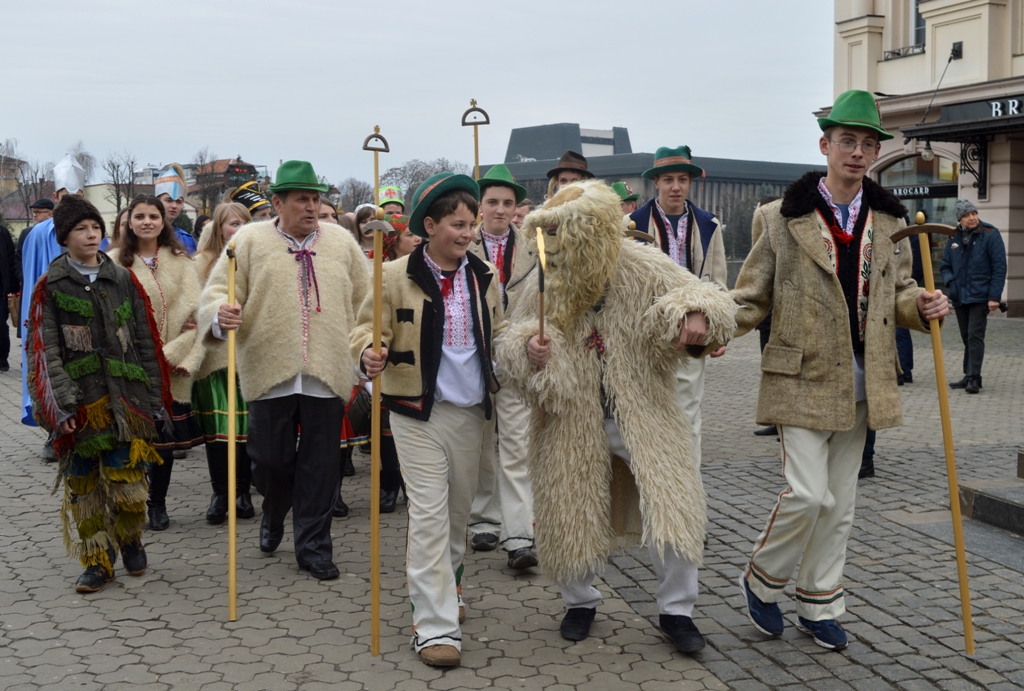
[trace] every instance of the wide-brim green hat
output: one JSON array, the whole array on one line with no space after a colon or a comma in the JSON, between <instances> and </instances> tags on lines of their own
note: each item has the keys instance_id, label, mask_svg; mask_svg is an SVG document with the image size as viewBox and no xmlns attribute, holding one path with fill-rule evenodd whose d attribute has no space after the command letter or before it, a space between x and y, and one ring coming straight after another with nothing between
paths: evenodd
<instances>
[{"instance_id":1,"label":"wide-brim green hat","mask_svg":"<svg viewBox=\"0 0 1024 691\"><path fill-rule=\"evenodd\" d=\"M835 127L841 126L863 128L871 130L878 134L880 140L889 140L895 137L882 127L880 111L877 103L874 97L870 92L861 90L849 90L837 97L828 117L818 118L818 123L822 131Z\"/></svg>"},{"instance_id":2,"label":"wide-brim green hat","mask_svg":"<svg viewBox=\"0 0 1024 691\"><path fill-rule=\"evenodd\" d=\"M691 175L705 177L704 170L692 162L692 155L689 147L685 145L677 148L663 147L657 148L653 167L645 171L642 175L643 179L653 180L655 175L668 172L678 172L683 171L691 173Z\"/></svg>"},{"instance_id":3,"label":"wide-brim green hat","mask_svg":"<svg viewBox=\"0 0 1024 691\"><path fill-rule=\"evenodd\" d=\"M484 176L480 178L477 182L482 193L485 188L491 186L503 186L508 187L514 190L516 203L518 205L522 203L528 196L528 192L526 188L516 183L514 177L505 165L501 164L497 164L490 168Z\"/></svg>"},{"instance_id":4,"label":"wide-brim green hat","mask_svg":"<svg viewBox=\"0 0 1024 691\"><path fill-rule=\"evenodd\" d=\"M436 199L447 192L455 190L464 190L470 193L478 202L480 198L480 188L476 181L466 175L446 171L434 175L425 180L417 189L413 197L414 208L409 218L409 231L422 238L429 238L425 229L424 220L431 205Z\"/></svg>"},{"instance_id":5,"label":"wide-brim green hat","mask_svg":"<svg viewBox=\"0 0 1024 691\"><path fill-rule=\"evenodd\" d=\"M321 193L326 193L330 187L326 184L321 183L315 173L311 163L305 161L291 160L280 164L275 177L275 183L269 186L268 190L272 193L301 190L315 191Z\"/></svg>"},{"instance_id":6,"label":"wide-brim green hat","mask_svg":"<svg viewBox=\"0 0 1024 691\"><path fill-rule=\"evenodd\" d=\"M639 199L639 194L633 192L627 183L619 181L621 182L616 182L611 185L612 189L618 194L622 202L635 201Z\"/></svg>"}]
</instances>

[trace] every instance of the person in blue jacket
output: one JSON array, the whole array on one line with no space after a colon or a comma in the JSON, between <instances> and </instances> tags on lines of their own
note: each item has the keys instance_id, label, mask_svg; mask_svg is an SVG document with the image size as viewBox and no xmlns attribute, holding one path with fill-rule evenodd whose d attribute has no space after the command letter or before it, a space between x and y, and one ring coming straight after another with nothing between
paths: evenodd
<instances>
[{"instance_id":1,"label":"person in blue jacket","mask_svg":"<svg viewBox=\"0 0 1024 691\"><path fill-rule=\"evenodd\" d=\"M954 308L965 349L963 361L963 379L949 384L952 389L965 389L968 394L977 394L982 387L981 370L984 356L987 315L999 307L1006 276L1006 255L1004 242L999 229L980 220L976 206L969 200L961 199L956 202L955 211L958 222L957 231L946 243L941 264L941 275Z\"/></svg>"}]
</instances>

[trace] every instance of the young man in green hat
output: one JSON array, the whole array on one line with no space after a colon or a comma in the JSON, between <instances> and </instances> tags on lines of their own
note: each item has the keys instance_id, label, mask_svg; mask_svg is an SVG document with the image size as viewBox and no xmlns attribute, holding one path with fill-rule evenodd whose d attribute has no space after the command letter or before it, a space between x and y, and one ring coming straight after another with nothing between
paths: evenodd
<instances>
[{"instance_id":1,"label":"young man in green hat","mask_svg":"<svg viewBox=\"0 0 1024 691\"><path fill-rule=\"evenodd\" d=\"M384 210L385 214L389 214L397 216L403 215L405 206L402 197L402 192L400 187L391 185L379 188L378 194L379 202L379 206Z\"/></svg>"},{"instance_id":2,"label":"young man in green hat","mask_svg":"<svg viewBox=\"0 0 1024 691\"><path fill-rule=\"evenodd\" d=\"M658 195L628 216L636 225L636 230L655 237L655 244L678 265L688 270L702 280L718 284L723 290L727 289L727 268L721 222L715 215L696 206L687 199L694 176L704 177L704 170L693 163L690 148L686 145L677 148L663 147L657 149L653 167L643 173L643 178L654 181ZM676 368L677 401L690 423L696 460L701 463L702 423L701 406L704 390L705 358L683 359Z\"/></svg>"},{"instance_id":3,"label":"young man in green hat","mask_svg":"<svg viewBox=\"0 0 1024 691\"><path fill-rule=\"evenodd\" d=\"M629 215L636 211L638 204L638 200L640 196L638 193L634 193L627 183L619 181L612 184L611 187L618 195L621 201L621 207L624 215Z\"/></svg>"},{"instance_id":4,"label":"young man in green hat","mask_svg":"<svg viewBox=\"0 0 1024 691\"><path fill-rule=\"evenodd\" d=\"M494 396L497 417L498 453L496 460L493 443L485 443L477 491L469 521L471 535L470 546L476 551L490 551L500 545L508 554L508 566L514 569L530 568L538 564L534 543L532 490L528 473L529 467L527 430L529 423L529 408L521 396L509 388L503 388ZM470 252L498 268L501 296L506 313L513 313L527 278L535 279L536 258L525 235L512 223L517 207L527 196L527 190L518 184L505 165L494 165L480 180L482 224L477 230Z\"/></svg>"},{"instance_id":5,"label":"young man in green hat","mask_svg":"<svg viewBox=\"0 0 1024 691\"><path fill-rule=\"evenodd\" d=\"M828 117L818 119L820 152L827 158L827 173L811 172L789 186L782 199L756 209L753 222L756 241L740 273L732 295L738 305L736 336L751 330L772 310L770 338L763 352L757 423L778 425L786 488L782 491L740 579L750 620L763 634L780 636L785 625L777 603L799 564L796 588L797 628L811 635L819 646L835 650L847 647L847 635L834 620L845 611L842 577L848 536L853 522L856 487L867 429L881 430L902 424L901 407L894 370L896 361L895 330L898 326L926 332L929 318L942 319L949 310L941 291L928 294L911 279L912 255L908 239L894 244L889 237L904 225L905 210L900 201L867 176L868 167L878 158L879 142L893 137L883 129L874 97L866 91L847 91L838 97Z\"/></svg>"},{"instance_id":6,"label":"young man in green hat","mask_svg":"<svg viewBox=\"0 0 1024 691\"><path fill-rule=\"evenodd\" d=\"M461 590L467 526L485 443L493 446L493 395L498 388L493 366L493 339L504 325L498 270L468 251L473 239L480 195L478 184L468 176L444 172L426 179L416 191L408 230L428 240L406 256L383 265L382 349L378 355L371 349L374 308L372 296L364 301L351 340L351 355L360 358L367 377L381 376L381 388L401 466L409 503L407 577L413 610L414 647L426 664L442 667L459 666L461 643L460 622L465 618Z\"/></svg>"},{"instance_id":7,"label":"young man in green hat","mask_svg":"<svg viewBox=\"0 0 1024 691\"><path fill-rule=\"evenodd\" d=\"M242 395L248 403L249 429L248 453L253 465L253 481L264 498L259 544L261 552L275 552L283 537L285 517L292 511L295 555L298 565L319 580L336 578L330 529L340 483L339 442L346 402L356 381L356 359L336 344L349 340L358 310L370 288L367 262L352 235L336 226L319 226L320 194L326 192L308 161L287 161L279 167L274 184L269 187L277 218L250 224L233 238L237 260L236 305L227 304L228 261L224 254L212 269L199 311L199 332L206 338L226 338L227 330L237 330L238 371Z\"/></svg>"}]
</instances>

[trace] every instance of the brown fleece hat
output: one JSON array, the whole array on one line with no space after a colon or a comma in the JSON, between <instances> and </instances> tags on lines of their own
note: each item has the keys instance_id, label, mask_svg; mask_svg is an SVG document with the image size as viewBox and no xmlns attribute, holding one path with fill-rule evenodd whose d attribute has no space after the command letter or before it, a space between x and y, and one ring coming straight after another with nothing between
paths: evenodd
<instances>
[{"instance_id":1,"label":"brown fleece hat","mask_svg":"<svg viewBox=\"0 0 1024 691\"><path fill-rule=\"evenodd\" d=\"M98 209L91 203L82 197L68 193L59 202L53 212L53 219L57 242L64 247L68 236L77 224L83 220L90 219L97 221L100 225L102 236L105 237L105 223Z\"/></svg>"}]
</instances>

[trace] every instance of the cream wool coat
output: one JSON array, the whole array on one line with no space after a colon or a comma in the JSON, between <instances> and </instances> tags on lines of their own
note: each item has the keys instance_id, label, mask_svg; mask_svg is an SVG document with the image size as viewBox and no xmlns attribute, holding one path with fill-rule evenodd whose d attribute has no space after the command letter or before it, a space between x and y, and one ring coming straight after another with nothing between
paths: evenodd
<instances>
[{"instance_id":1,"label":"cream wool coat","mask_svg":"<svg viewBox=\"0 0 1024 691\"><path fill-rule=\"evenodd\" d=\"M825 249L820 218L814 208L821 198L816 186L823 173L810 173L789 186L783 199L763 206L754 213L752 235L757 239L741 270L732 296L740 307L737 316L737 337L754 328L772 310L771 337L762 355L760 388L756 419L760 425L779 424L817 430L849 431L855 424L855 403L852 338L845 295ZM902 425L901 403L896 380L898 361L895 344L896 326L927 332L915 302L922 291L911 278L912 258L909 240L903 239L896 247L889 237L904 225L902 205L895 197L865 177L862 214L872 211L873 244L864 356L869 429L879 430Z\"/></svg>"},{"instance_id":2,"label":"cream wool coat","mask_svg":"<svg viewBox=\"0 0 1024 691\"><path fill-rule=\"evenodd\" d=\"M164 355L171 366L171 391L174 401L181 403L191 403L191 384L204 359L205 349L195 328L181 331L188 318L196 319L200 299L201 283L194 261L186 255L174 255L168 248L162 248L158 254L157 270L155 275L141 257L136 255L130 268L145 289L153 309L155 321L161 328ZM115 247L108 254L114 261L119 263L119 250ZM163 308L166 301L166 314Z\"/></svg>"},{"instance_id":3,"label":"cream wool coat","mask_svg":"<svg viewBox=\"0 0 1024 691\"><path fill-rule=\"evenodd\" d=\"M218 370L226 369L228 362L228 353L227 342L219 339L202 339L205 346L204 358L193 380L200 381ZM208 257L197 252L193 257L201 282L206 274L206 267L211 262Z\"/></svg>"},{"instance_id":4,"label":"cream wool coat","mask_svg":"<svg viewBox=\"0 0 1024 691\"><path fill-rule=\"evenodd\" d=\"M709 348L728 342L733 332L735 305L717 285L699 280L655 248L622 239L621 251L599 311L590 310L564 334L547 322L545 332L552 340L548 365L539 371L529 361L525 351L529 338L537 333L537 281L527 281L509 328L496 347L496 359L503 376L531 405L531 480L535 497L536 538L543 567L550 577L567 580L591 570L600 570L615 548L640 541L653 543L660 549L670 545L694 563L701 563L706 519L706 503L699 469L693 459L690 429L676 402L675 372L679 359L689 355L676 349L681 325L687 312L700 311L707 315ZM632 457L632 474L619 459L612 463L603 429L602 388L614 403L615 418ZM606 349L603 358L584 344L594 328L602 335ZM611 192L610 204L616 233L618 198ZM547 423L541 428L539 408L543 404ZM549 304L558 297L548 294Z\"/></svg>"},{"instance_id":5,"label":"cream wool coat","mask_svg":"<svg viewBox=\"0 0 1024 691\"><path fill-rule=\"evenodd\" d=\"M335 224L321 223L319 237L313 247L313 262L319 287L321 311L316 312L316 292L311 287L307 341L303 343L302 300L299 283L300 263L288 250L290 244L277 232L273 221L247 224L233 236L237 260L236 300L242 307L242 324L237 333L236 341L240 387L246 401L256 400L275 385L293 379L300 373L312 376L326 384L335 395L347 400L356 381L356 362L347 347L359 307L370 288L369 267L365 257L349 231ZM217 340L212 334L213 321L221 304L227 302L227 254L218 259L203 290L199 315L199 330L205 342L215 345Z\"/></svg>"}]
</instances>

